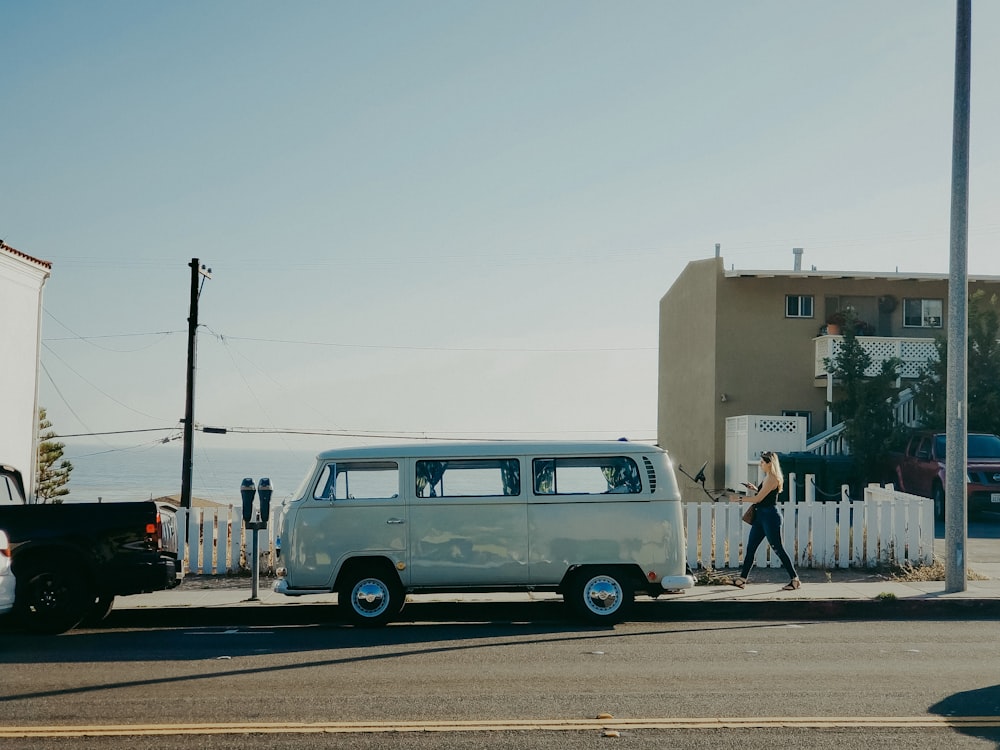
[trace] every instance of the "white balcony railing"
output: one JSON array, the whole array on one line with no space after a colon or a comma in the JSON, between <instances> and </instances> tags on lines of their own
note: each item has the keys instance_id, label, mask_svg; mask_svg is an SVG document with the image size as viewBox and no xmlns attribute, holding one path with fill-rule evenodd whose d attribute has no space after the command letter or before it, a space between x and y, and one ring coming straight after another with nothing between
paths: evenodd
<instances>
[{"instance_id":1,"label":"white balcony railing","mask_svg":"<svg viewBox=\"0 0 1000 750\"><path fill-rule=\"evenodd\" d=\"M901 378L917 378L922 367L938 357L934 339L924 338L858 336L857 340L872 359L872 365L863 373L867 376L874 376L880 371L882 362L893 357L899 358L903 363L900 372ZM825 360L835 358L845 338L839 335L827 335L815 338L815 377L821 377L827 375Z\"/></svg>"}]
</instances>

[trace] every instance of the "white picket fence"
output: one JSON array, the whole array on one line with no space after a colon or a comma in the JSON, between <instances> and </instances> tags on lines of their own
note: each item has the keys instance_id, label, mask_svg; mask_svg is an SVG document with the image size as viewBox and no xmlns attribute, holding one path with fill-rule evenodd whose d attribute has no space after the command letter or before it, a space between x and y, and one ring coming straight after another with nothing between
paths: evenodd
<instances>
[{"instance_id":1,"label":"white picket fence","mask_svg":"<svg viewBox=\"0 0 1000 750\"><path fill-rule=\"evenodd\" d=\"M857 567L874 567L880 564L930 565L933 561L934 533L933 505L930 499L894 491L893 487L873 485L865 488L863 501L851 502L844 487L840 502L816 502L813 475L806 475L806 497L800 503L795 496L794 474L787 480L792 494L789 502L779 505L783 518L783 539L786 550L797 567L823 569ZM688 564L693 568L737 568L742 564L749 527L741 520L747 505L739 502L687 503L685 510ZM755 566L778 568L782 564L765 541L759 547L754 560Z\"/></svg>"},{"instance_id":2,"label":"white picket fence","mask_svg":"<svg viewBox=\"0 0 1000 750\"><path fill-rule=\"evenodd\" d=\"M253 545L252 532L244 528L241 508L234 507L214 509L193 508L189 510L179 509L176 514L178 537L178 555L185 573L213 575L235 574L241 571L249 571ZM272 512L267 528L259 531L258 546L261 574L272 575L276 558L276 530L279 524L281 510L279 506L276 513Z\"/></svg>"},{"instance_id":3,"label":"white picket fence","mask_svg":"<svg viewBox=\"0 0 1000 750\"><path fill-rule=\"evenodd\" d=\"M933 562L934 526L932 500L873 485L865 489L863 502L850 502L844 489L840 502L815 502L813 477L807 474L804 501L796 503L794 473L788 479L793 498L781 506L785 547L797 567L822 569L875 566L886 563L924 565ZM240 508L178 510L178 551L186 573L221 575L250 570L249 559L252 549L252 533L244 529ZM746 506L740 502L686 503L684 517L687 536L687 561L694 570L701 566L708 568L737 568L742 562L748 527L740 520ZM278 515L273 513L267 529L259 531L260 571L266 575L273 573ZM780 567L780 562L765 542L759 547L754 564L763 567Z\"/></svg>"}]
</instances>

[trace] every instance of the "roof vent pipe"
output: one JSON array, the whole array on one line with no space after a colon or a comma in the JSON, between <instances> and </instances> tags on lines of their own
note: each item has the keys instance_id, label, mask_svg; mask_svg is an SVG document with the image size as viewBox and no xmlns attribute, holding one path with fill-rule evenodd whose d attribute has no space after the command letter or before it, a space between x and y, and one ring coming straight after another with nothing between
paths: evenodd
<instances>
[{"instance_id":1,"label":"roof vent pipe","mask_svg":"<svg viewBox=\"0 0 1000 750\"><path fill-rule=\"evenodd\" d=\"M716 243L715 246L715 258L719 258L721 254L721 243Z\"/></svg>"},{"instance_id":2,"label":"roof vent pipe","mask_svg":"<svg viewBox=\"0 0 1000 750\"><path fill-rule=\"evenodd\" d=\"M803 252L803 248L793 248L794 262L793 270L797 272L801 270L801 264Z\"/></svg>"}]
</instances>

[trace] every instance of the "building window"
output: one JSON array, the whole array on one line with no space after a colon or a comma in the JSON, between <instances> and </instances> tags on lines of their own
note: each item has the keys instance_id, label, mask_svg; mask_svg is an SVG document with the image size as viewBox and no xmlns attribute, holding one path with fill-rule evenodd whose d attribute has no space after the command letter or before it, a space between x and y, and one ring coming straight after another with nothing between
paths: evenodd
<instances>
[{"instance_id":1,"label":"building window","mask_svg":"<svg viewBox=\"0 0 1000 750\"><path fill-rule=\"evenodd\" d=\"M930 299L908 298L903 300L903 327L936 328L941 328L943 323L943 304L941 299Z\"/></svg>"},{"instance_id":2,"label":"building window","mask_svg":"<svg viewBox=\"0 0 1000 750\"><path fill-rule=\"evenodd\" d=\"M806 435L812 435L812 412L807 410L781 410L781 416L804 417L806 418Z\"/></svg>"},{"instance_id":3,"label":"building window","mask_svg":"<svg viewBox=\"0 0 1000 750\"><path fill-rule=\"evenodd\" d=\"M786 317L791 318L810 318L814 317L813 295L786 295Z\"/></svg>"}]
</instances>

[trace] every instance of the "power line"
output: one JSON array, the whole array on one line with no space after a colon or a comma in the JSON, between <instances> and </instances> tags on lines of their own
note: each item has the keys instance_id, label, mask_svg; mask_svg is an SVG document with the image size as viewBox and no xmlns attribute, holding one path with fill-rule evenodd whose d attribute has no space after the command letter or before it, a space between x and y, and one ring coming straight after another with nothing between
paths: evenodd
<instances>
[{"instance_id":1,"label":"power line","mask_svg":"<svg viewBox=\"0 0 1000 750\"><path fill-rule=\"evenodd\" d=\"M277 344L342 348L395 350L452 352L507 353L596 353L650 351L656 351L658 347L600 347L588 348L584 347L568 348L486 347L453 347L348 343L282 339L223 335L212 333L221 340Z\"/></svg>"},{"instance_id":2,"label":"power line","mask_svg":"<svg viewBox=\"0 0 1000 750\"><path fill-rule=\"evenodd\" d=\"M43 342L43 346L47 352L57 359L84 382L109 399L120 406L134 413L147 418L156 419L156 416L137 410L117 399L93 383L76 370L68 363L51 349L48 345ZM47 370L45 371L50 380L58 392L55 382ZM63 398L64 403L69 407L69 405L62 393L58 394ZM85 424L82 419L80 424ZM74 413L74 416L80 417Z\"/></svg>"},{"instance_id":3,"label":"power line","mask_svg":"<svg viewBox=\"0 0 1000 750\"><path fill-rule=\"evenodd\" d=\"M133 337L142 337L154 335L162 337L180 332L168 331L164 331L144 333L112 334L107 334L91 336L84 336L78 333L53 315L49 310L43 308L44 312L54 321L72 335L68 337L48 338L44 341L57 341L76 340L83 341L105 351L110 351L118 353L131 353L99 346L93 343L95 340L102 339ZM154 345L158 342L154 342L142 347L144 349Z\"/></svg>"},{"instance_id":4,"label":"power line","mask_svg":"<svg viewBox=\"0 0 1000 750\"><path fill-rule=\"evenodd\" d=\"M179 428L175 426L173 427L151 428L145 428L122 430L114 430L84 433L64 434L54 435L58 438L70 438L91 437L128 434L169 431L176 432Z\"/></svg>"},{"instance_id":5,"label":"power line","mask_svg":"<svg viewBox=\"0 0 1000 750\"><path fill-rule=\"evenodd\" d=\"M77 419L79 423L85 427L87 426L83 419L77 413L70 404L49 372L44 362L39 359L39 364L56 393L73 416Z\"/></svg>"},{"instance_id":6,"label":"power line","mask_svg":"<svg viewBox=\"0 0 1000 750\"><path fill-rule=\"evenodd\" d=\"M547 347L543 348L521 347L455 347L352 343L309 340L303 340L242 336L235 336L221 333L205 328L208 335L225 344L228 341L277 344L301 346L355 349L441 352L512 353L541 353L564 354L595 353L614 353L656 351L657 347L653 346L645 347L638 346L628 347L575 347L559 348ZM107 334L91 336L75 335L71 337L44 338L43 343L73 340L89 341L99 339L150 336L164 336L183 332L177 331L156 331L147 333Z\"/></svg>"},{"instance_id":7,"label":"power line","mask_svg":"<svg viewBox=\"0 0 1000 750\"><path fill-rule=\"evenodd\" d=\"M153 336L164 336L185 333L182 331L152 331L150 332L141 332L110 334L103 334L87 336L76 334L72 336L56 337L46 337L43 341L56 342L78 340L88 342L101 339L108 339Z\"/></svg>"},{"instance_id":8,"label":"power line","mask_svg":"<svg viewBox=\"0 0 1000 750\"><path fill-rule=\"evenodd\" d=\"M334 437L412 440L429 440L452 441L473 439L477 436L495 436L490 439L504 439L517 440L526 435L583 434L605 433L614 435L642 433L648 430L610 430L602 429L570 430L444 431L438 434L428 431L404 430L388 431L357 429L293 428L240 426L215 427L200 425L195 425L194 429L207 434L264 434L287 435L308 435ZM176 432L178 427L161 427L55 435L54 438L65 439L156 432ZM637 441L646 441L654 438L638 438ZM495 438L502 435L511 436L508 438ZM165 440L157 442L169 442Z\"/></svg>"}]
</instances>

